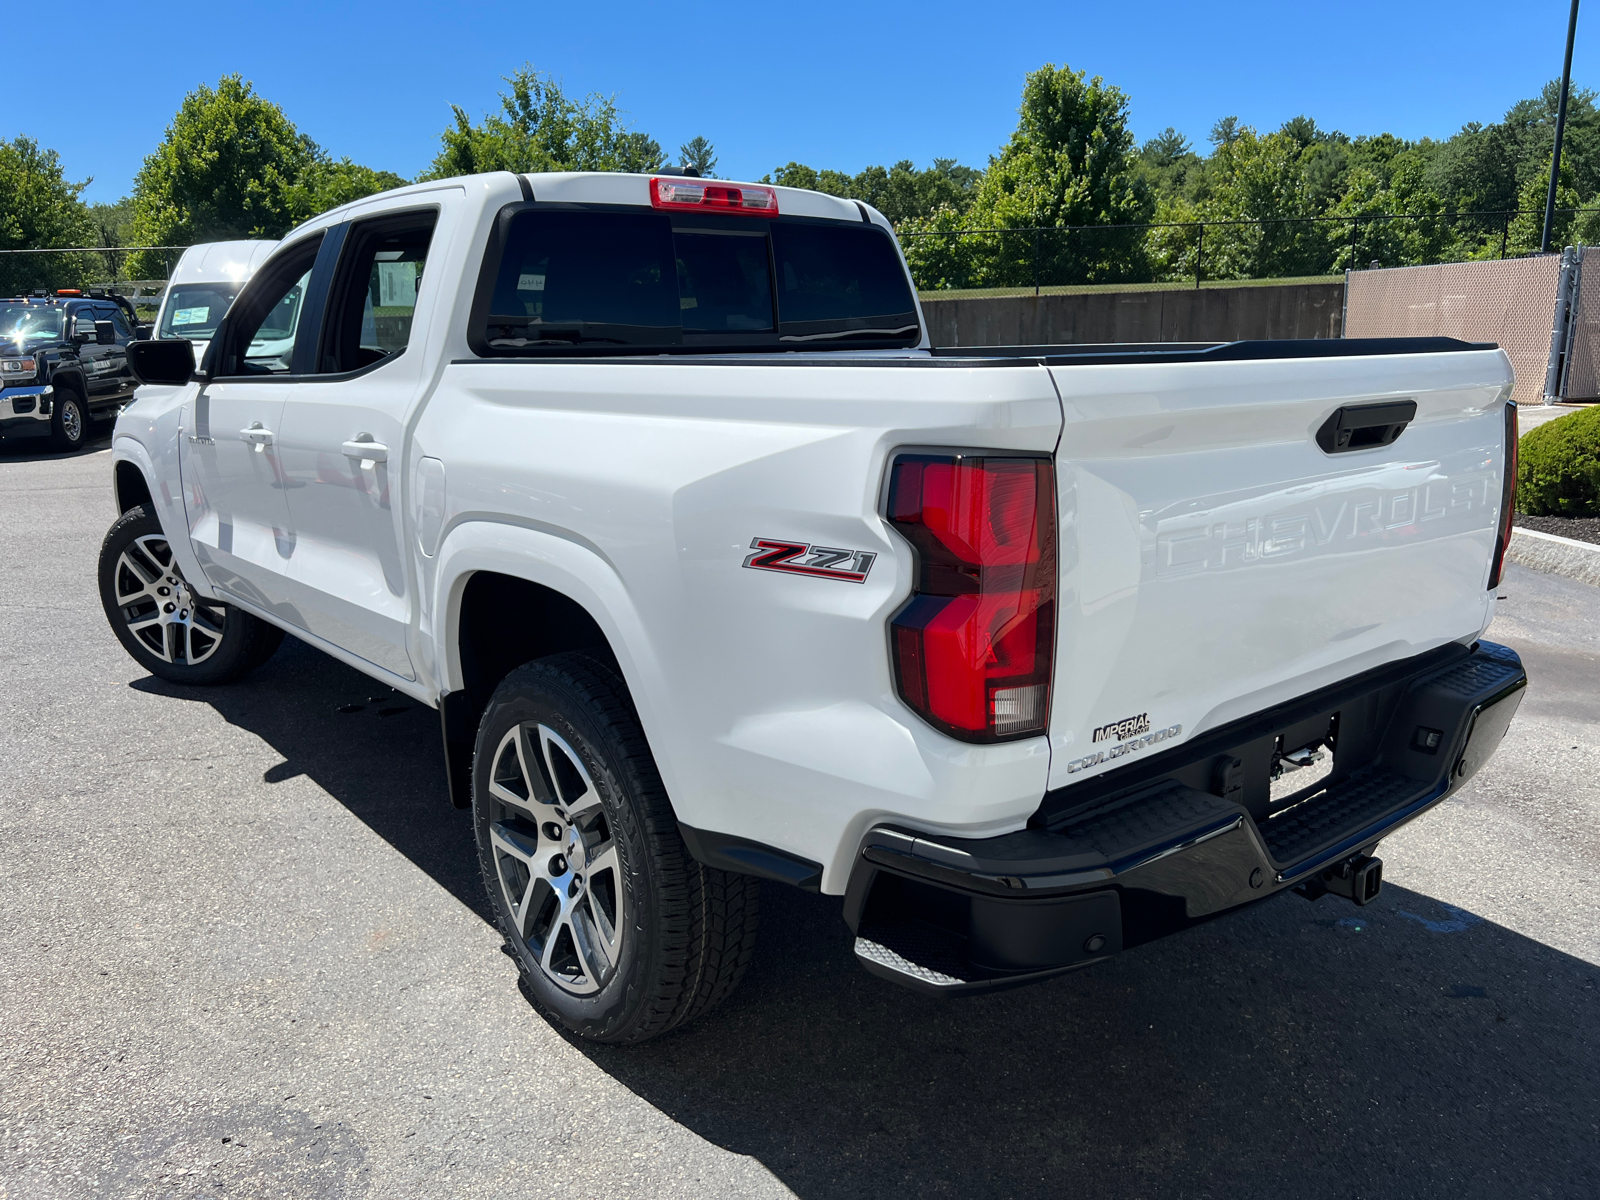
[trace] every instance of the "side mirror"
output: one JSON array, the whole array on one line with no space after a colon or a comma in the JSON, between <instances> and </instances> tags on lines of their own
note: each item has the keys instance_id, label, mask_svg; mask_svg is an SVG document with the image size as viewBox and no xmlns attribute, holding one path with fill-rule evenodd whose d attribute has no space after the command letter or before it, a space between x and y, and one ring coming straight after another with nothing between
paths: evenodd
<instances>
[{"instance_id":1,"label":"side mirror","mask_svg":"<svg viewBox=\"0 0 1600 1200\"><path fill-rule=\"evenodd\" d=\"M72 339L75 343L84 344L97 340L94 324L90 320L83 318L75 318L73 322L73 332Z\"/></svg>"},{"instance_id":2,"label":"side mirror","mask_svg":"<svg viewBox=\"0 0 1600 1200\"><path fill-rule=\"evenodd\" d=\"M115 343L115 328L113 322L106 320L95 320L94 325L95 341L101 345L110 345Z\"/></svg>"},{"instance_id":3,"label":"side mirror","mask_svg":"<svg viewBox=\"0 0 1600 1200\"><path fill-rule=\"evenodd\" d=\"M195 371L195 364L192 343L183 339L137 340L128 345L128 363L139 383L172 386L183 386L189 382Z\"/></svg>"},{"instance_id":4,"label":"side mirror","mask_svg":"<svg viewBox=\"0 0 1600 1200\"><path fill-rule=\"evenodd\" d=\"M149 340L154 338L154 323L140 323L135 326L135 338L141 340Z\"/></svg>"}]
</instances>

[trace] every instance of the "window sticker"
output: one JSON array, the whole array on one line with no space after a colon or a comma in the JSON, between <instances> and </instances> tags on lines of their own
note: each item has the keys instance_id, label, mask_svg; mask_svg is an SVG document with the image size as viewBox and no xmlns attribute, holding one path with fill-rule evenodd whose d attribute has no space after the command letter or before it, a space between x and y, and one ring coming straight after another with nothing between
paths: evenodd
<instances>
[{"instance_id":1,"label":"window sticker","mask_svg":"<svg viewBox=\"0 0 1600 1200\"><path fill-rule=\"evenodd\" d=\"M198 306L200 307L181 308L176 311L173 320L173 326L179 326L207 324L209 316L209 306Z\"/></svg>"},{"instance_id":2,"label":"window sticker","mask_svg":"<svg viewBox=\"0 0 1600 1200\"><path fill-rule=\"evenodd\" d=\"M546 278L544 274L524 273L519 276L517 291L544 291Z\"/></svg>"},{"instance_id":3,"label":"window sticker","mask_svg":"<svg viewBox=\"0 0 1600 1200\"><path fill-rule=\"evenodd\" d=\"M416 262L376 262L379 282L379 306L415 308L416 303L417 285Z\"/></svg>"}]
</instances>

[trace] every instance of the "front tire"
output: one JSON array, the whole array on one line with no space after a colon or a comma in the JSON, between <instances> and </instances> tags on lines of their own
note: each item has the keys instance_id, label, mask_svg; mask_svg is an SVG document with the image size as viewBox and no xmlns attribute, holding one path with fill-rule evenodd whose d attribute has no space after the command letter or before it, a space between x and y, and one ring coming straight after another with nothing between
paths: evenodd
<instances>
[{"instance_id":1,"label":"front tire","mask_svg":"<svg viewBox=\"0 0 1600 1200\"><path fill-rule=\"evenodd\" d=\"M283 631L231 605L203 598L192 590L180 571L158 519L142 505L133 507L113 524L103 543L99 561L99 584L103 608L115 635L135 661L153 675L179 684L210 685L234 681L265 662L283 641Z\"/></svg>"},{"instance_id":2,"label":"front tire","mask_svg":"<svg viewBox=\"0 0 1600 1200\"><path fill-rule=\"evenodd\" d=\"M635 1043L660 1035L712 1008L738 985L753 953L758 914L759 880L704 867L688 853L625 686L610 668L587 655L565 652L512 671L496 690L480 724L473 765L474 820L485 887L500 928L540 1009L588 1041Z\"/></svg>"},{"instance_id":3,"label":"front tire","mask_svg":"<svg viewBox=\"0 0 1600 1200\"><path fill-rule=\"evenodd\" d=\"M58 387L55 394L54 409L51 419L51 437L56 448L65 451L72 451L80 448L86 439L89 418L84 400L76 391L65 387Z\"/></svg>"}]
</instances>

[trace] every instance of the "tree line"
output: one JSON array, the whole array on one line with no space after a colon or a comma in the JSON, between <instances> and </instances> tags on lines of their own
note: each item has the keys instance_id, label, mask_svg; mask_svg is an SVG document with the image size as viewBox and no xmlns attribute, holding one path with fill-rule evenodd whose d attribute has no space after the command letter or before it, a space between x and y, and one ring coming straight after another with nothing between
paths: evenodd
<instances>
[{"instance_id":1,"label":"tree line","mask_svg":"<svg viewBox=\"0 0 1600 1200\"><path fill-rule=\"evenodd\" d=\"M1408 141L1390 134L1348 136L1300 115L1265 133L1228 116L1214 123L1206 148L1196 148L1172 128L1138 145L1129 127L1130 98L1122 89L1069 67L1047 64L1025 77L1016 130L981 169L942 157L921 170L908 160L851 173L790 161L762 179L869 202L895 223L921 287L936 288L1189 279L1233 279L1327 274L1374 261L1394 265L1523 254L1538 249L1559 85L1517 103L1495 124L1470 123L1449 139ZM68 181L57 154L23 135L0 145L0 249L75 246L179 245L244 237L275 237L326 209L409 181L328 153L239 75L229 75L186 96L159 146L144 160L130 196L113 204L86 205L79 197L89 181ZM530 64L507 78L499 109L476 120L457 105L423 180L494 170L656 171L668 163L659 141L629 127L612 96L575 97ZM1600 228L1600 213L1578 211L1600 203L1600 111L1591 90L1573 89L1557 199L1556 243L1591 239ZM18 269L55 278L86 267L17 255L0 270L0 286L15 286ZM706 138L680 145L676 164L714 175L717 153ZM160 255L133 256L121 273L152 278L166 271Z\"/></svg>"}]
</instances>

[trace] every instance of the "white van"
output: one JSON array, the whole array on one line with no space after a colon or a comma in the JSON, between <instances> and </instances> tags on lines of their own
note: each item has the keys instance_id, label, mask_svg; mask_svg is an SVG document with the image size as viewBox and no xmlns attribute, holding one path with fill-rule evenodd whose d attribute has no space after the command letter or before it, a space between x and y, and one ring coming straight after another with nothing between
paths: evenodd
<instances>
[{"instance_id":1,"label":"white van","mask_svg":"<svg viewBox=\"0 0 1600 1200\"><path fill-rule=\"evenodd\" d=\"M196 361L201 361L209 341L235 296L257 267L279 243L274 240L241 240L193 245L185 250L173 272L163 296L155 326L155 338L182 338L193 342Z\"/></svg>"}]
</instances>

